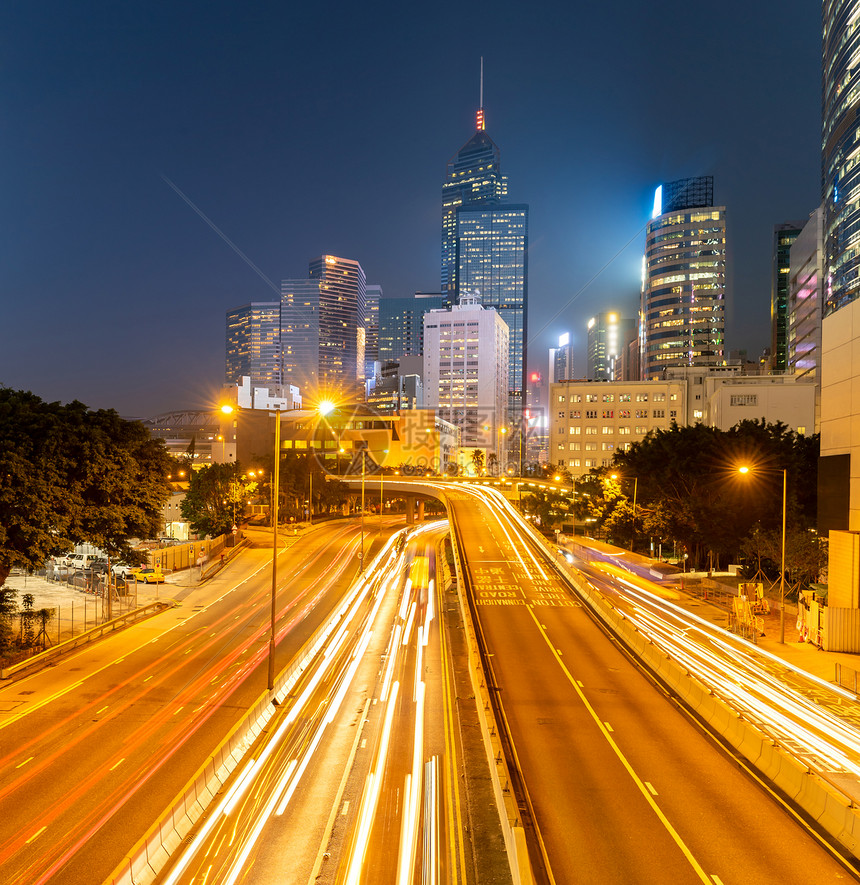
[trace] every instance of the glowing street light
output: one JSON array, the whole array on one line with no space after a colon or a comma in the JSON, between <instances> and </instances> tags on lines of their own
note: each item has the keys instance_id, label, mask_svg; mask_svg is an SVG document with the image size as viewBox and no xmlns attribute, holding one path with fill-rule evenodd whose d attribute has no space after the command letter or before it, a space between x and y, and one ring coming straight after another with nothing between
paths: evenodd
<instances>
[{"instance_id":1,"label":"glowing street light","mask_svg":"<svg viewBox=\"0 0 860 885\"><path fill-rule=\"evenodd\" d=\"M783 477L782 517L781 559L780 578L780 643L785 643L785 562L786 526L787 480L787 467L781 470ZM745 475L755 472L752 468L746 465L742 465L737 468L740 474ZM755 468L762 472L779 472L778 469Z\"/></svg>"}]
</instances>

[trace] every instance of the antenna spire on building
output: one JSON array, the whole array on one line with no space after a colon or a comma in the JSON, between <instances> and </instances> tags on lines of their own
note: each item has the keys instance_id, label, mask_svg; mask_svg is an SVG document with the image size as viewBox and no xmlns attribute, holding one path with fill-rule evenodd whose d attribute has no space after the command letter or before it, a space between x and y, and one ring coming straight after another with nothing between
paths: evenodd
<instances>
[{"instance_id":1,"label":"antenna spire on building","mask_svg":"<svg viewBox=\"0 0 860 885\"><path fill-rule=\"evenodd\" d=\"M479 108L477 112L476 129L480 131L485 129L483 102L483 57L481 57L480 64L480 79L479 102Z\"/></svg>"}]
</instances>

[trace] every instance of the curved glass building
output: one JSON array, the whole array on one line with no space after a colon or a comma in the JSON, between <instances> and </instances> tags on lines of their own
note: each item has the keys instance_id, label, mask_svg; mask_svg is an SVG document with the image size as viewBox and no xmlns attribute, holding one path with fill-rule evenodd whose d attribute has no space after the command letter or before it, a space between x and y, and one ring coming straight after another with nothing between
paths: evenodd
<instances>
[{"instance_id":1,"label":"curved glass building","mask_svg":"<svg viewBox=\"0 0 860 885\"><path fill-rule=\"evenodd\" d=\"M825 0L823 5L822 136L822 186L825 263L825 313L829 313L856 299L860 293L860 180L860 114L860 5L854 0Z\"/></svg>"}]
</instances>

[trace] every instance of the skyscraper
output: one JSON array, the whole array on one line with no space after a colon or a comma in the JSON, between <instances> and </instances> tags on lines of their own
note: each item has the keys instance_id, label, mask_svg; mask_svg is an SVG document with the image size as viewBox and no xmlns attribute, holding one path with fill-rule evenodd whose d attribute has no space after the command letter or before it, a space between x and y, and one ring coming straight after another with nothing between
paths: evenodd
<instances>
[{"instance_id":1,"label":"skyscraper","mask_svg":"<svg viewBox=\"0 0 860 885\"><path fill-rule=\"evenodd\" d=\"M462 205L457 211L457 250L458 262L457 293L460 299L467 293L479 296L483 306L495 308L509 328L508 387L508 404L509 420L516 426L521 419L524 403L523 392L525 388L525 343L527 336L528 206L523 204L473 205Z\"/></svg>"},{"instance_id":2,"label":"skyscraper","mask_svg":"<svg viewBox=\"0 0 860 885\"><path fill-rule=\"evenodd\" d=\"M281 312L282 331L281 337L284 374L296 379L305 398L309 400L324 394L363 400L366 308L365 299L366 284L364 271L358 261L325 254L309 263L309 278L302 280L283 280L282 285Z\"/></svg>"},{"instance_id":3,"label":"skyscraper","mask_svg":"<svg viewBox=\"0 0 860 885\"><path fill-rule=\"evenodd\" d=\"M713 366L723 364L725 356L726 241L725 207L713 206L713 178L709 176L671 182L656 189L653 216L646 229L646 250L640 318L641 376L645 380L658 378L664 368L676 366Z\"/></svg>"},{"instance_id":4,"label":"skyscraper","mask_svg":"<svg viewBox=\"0 0 860 885\"><path fill-rule=\"evenodd\" d=\"M790 267L790 250L804 226L804 222L789 222L774 226L773 242L771 304L772 339L771 343L772 367L774 371L786 371L788 367L788 286Z\"/></svg>"},{"instance_id":5,"label":"skyscraper","mask_svg":"<svg viewBox=\"0 0 860 885\"><path fill-rule=\"evenodd\" d=\"M587 326L587 378L591 380L608 381L615 380L614 363L635 332L635 319L622 319L617 312L605 312L589 319Z\"/></svg>"},{"instance_id":6,"label":"skyscraper","mask_svg":"<svg viewBox=\"0 0 860 885\"><path fill-rule=\"evenodd\" d=\"M281 384L280 335L280 302L253 302L228 312L226 316L226 357L225 380L227 384L238 384L243 375L250 377L252 384L273 388Z\"/></svg>"},{"instance_id":7,"label":"skyscraper","mask_svg":"<svg viewBox=\"0 0 860 885\"><path fill-rule=\"evenodd\" d=\"M365 294L365 362L364 372L366 379L374 379L374 363L380 360L379 353L379 317L380 303L382 296L382 287L378 285L366 285Z\"/></svg>"},{"instance_id":8,"label":"skyscraper","mask_svg":"<svg viewBox=\"0 0 860 885\"><path fill-rule=\"evenodd\" d=\"M485 131L483 100L483 68L481 78L480 106L477 115L475 133L448 162L442 191L443 207L441 289L451 300L457 295L457 209L463 204L498 203L507 196L507 179L500 173L500 150Z\"/></svg>"},{"instance_id":9,"label":"skyscraper","mask_svg":"<svg viewBox=\"0 0 860 885\"><path fill-rule=\"evenodd\" d=\"M417 356L423 354L423 314L430 310L444 308L447 299L443 294L416 292L412 297L381 297L379 309L379 341L378 358L380 362L395 360L405 356Z\"/></svg>"},{"instance_id":10,"label":"skyscraper","mask_svg":"<svg viewBox=\"0 0 860 885\"><path fill-rule=\"evenodd\" d=\"M824 259L823 264L823 295L825 302L821 344L821 456L818 475L818 530L860 530L860 439L856 433L860 423L860 399L851 393L860 382L860 367L855 356L860 348L860 251L858 244L860 225L860 166L855 161L860 135L860 31L857 27L857 3L846 0L823 0L822 117L822 188ZM830 571L831 600L836 566L831 558ZM855 587L859 578L855 569L849 577ZM831 553L835 550L831 533Z\"/></svg>"},{"instance_id":11,"label":"skyscraper","mask_svg":"<svg viewBox=\"0 0 860 885\"><path fill-rule=\"evenodd\" d=\"M575 377L574 372L573 352L569 333L564 333L559 336L557 348L549 348L549 372L548 383L551 384L566 380L571 380Z\"/></svg>"},{"instance_id":12,"label":"skyscraper","mask_svg":"<svg viewBox=\"0 0 860 885\"><path fill-rule=\"evenodd\" d=\"M482 64L480 97L475 133L449 162L443 190L442 263L441 285L451 304L465 294L479 295L484 306L496 308L509 328L509 362L508 419L513 426L521 430L526 378L526 355L528 295L528 206L524 204L506 204L507 178L501 175L499 149L486 132L483 102L483 68Z\"/></svg>"}]
</instances>

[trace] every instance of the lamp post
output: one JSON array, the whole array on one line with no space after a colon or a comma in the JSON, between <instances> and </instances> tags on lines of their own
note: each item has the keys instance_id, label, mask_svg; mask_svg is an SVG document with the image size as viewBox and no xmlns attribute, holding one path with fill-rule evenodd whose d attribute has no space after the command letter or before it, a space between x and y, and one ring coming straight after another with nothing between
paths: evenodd
<instances>
[{"instance_id":1,"label":"lamp post","mask_svg":"<svg viewBox=\"0 0 860 885\"><path fill-rule=\"evenodd\" d=\"M502 474L506 473L507 459L506 434L508 433L508 427L503 425L499 431L501 437L500 452L501 457L499 460L500 471Z\"/></svg>"},{"instance_id":2,"label":"lamp post","mask_svg":"<svg viewBox=\"0 0 860 885\"><path fill-rule=\"evenodd\" d=\"M787 490L787 468L782 468L783 479L782 502L782 526L781 549L780 588L780 643L784 644L785 640L785 562L786 528ZM745 475L755 471L748 466L744 465L738 468L738 472Z\"/></svg>"},{"instance_id":3,"label":"lamp post","mask_svg":"<svg viewBox=\"0 0 860 885\"><path fill-rule=\"evenodd\" d=\"M632 520L630 548L632 552L634 546L636 526L635 527L638 486L638 476L634 476L634 493L632 507ZM618 474L611 474L611 478L614 480L619 478Z\"/></svg>"}]
</instances>

